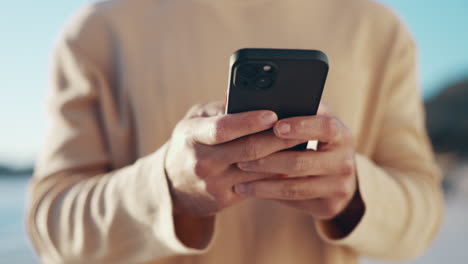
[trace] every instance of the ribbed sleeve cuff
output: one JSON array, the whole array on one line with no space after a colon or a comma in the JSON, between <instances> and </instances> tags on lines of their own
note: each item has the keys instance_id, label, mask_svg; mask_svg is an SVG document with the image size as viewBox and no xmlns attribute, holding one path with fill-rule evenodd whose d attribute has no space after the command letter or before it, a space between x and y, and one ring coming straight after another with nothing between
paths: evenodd
<instances>
[{"instance_id":1,"label":"ribbed sleeve cuff","mask_svg":"<svg viewBox=\"0 0 468 264\"><path fill-rule=\"evenodd\" d=\"M392 199L401 199L397 195L392 197L395 183L388 177L384 171L367 158L357 153L356 158L357 173L359 189L365 208L364 214L358 223L350 233L343 237L336 239L333 235L333 224L329 221L315 221L316 227L321 238L330 244L346 246L367 252L377 252L386 245L383 244L389 239L388 235L392 233L387 231L392 222L391 216L387 211L391 205ZM397 208L391 208L393 212L398 212Z\"/></svg>"},{"instance_id":2,"label":"ribbed sleeve cuff","mask_svg":"<svg viewBox=\"0 0 468 264\"><path fill-rule=\"evenodd\" d=\"M152 226L153 234L160 243L157 248L164 251L157 255L167 255L165 256L176 255L202 254L209 250L212 244L215 231L216 221L213 221L213 228L207 228L207 230L212 230L211 234L206 234L209 241L204 248L198 249L187 247L178 237L175 230L175 226L173 214L173 209L169 185L164 167L165 159L168 145L167 143L157 151L151 155L144 161L147 175L151 175L149 185L151 186L151 190L148 203L157 205L157 208L149 206L150 210L155 208Z\"/></svg>"}]
</instances>

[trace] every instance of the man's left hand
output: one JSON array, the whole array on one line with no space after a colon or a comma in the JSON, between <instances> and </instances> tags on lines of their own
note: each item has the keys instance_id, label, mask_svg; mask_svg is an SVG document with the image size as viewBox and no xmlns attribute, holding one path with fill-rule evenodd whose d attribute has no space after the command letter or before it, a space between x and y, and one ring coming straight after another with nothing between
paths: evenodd
<instances>
[{"instance_id":1,"label":"man's left hand","mask_svg":"<svg viewBox=\"0 0 468 264\"><path fill-rule=\"evenodd\" d=\"M240 195L265 199L278 200L289 205L300 209L310 214L317 219L332 219L344 212L358 192L354 156L353 137L349 129L338 119L328 113L323 113L323 105L317 116L296 117L280 120L273 128L276 136L287 139L312 140L319 140L318 151L309 150L305 151L288 151L278 152L261 159L237 164L239 168L246 171L279 174L277 177L236 185L234 189Z\"/></svg>"}]
</instances>

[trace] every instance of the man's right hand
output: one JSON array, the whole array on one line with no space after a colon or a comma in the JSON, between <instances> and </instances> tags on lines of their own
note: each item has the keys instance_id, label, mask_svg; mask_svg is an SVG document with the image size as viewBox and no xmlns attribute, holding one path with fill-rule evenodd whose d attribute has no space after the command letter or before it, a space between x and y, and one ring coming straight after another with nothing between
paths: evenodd
<instances>
[{"instance_id":1,"label":"man's right hand","mask_svg":"<svg viewBox=\"0 0 468 264\"><path fill-rule=\"evenodd\" d=\"M239 169L235 164L239 162L256 160L267 156L278 151L292 147L303 142L289 139L280 139L270 130L278 119L274 112L264 110L233 114L222 114L224 106L220 101L192 108L188 116L179 122L173 132L166 158L166 172L171 183L171 190L175 213L186 214L197 216L209 216L243 199L233 191L233 186L240 183L253 181L275 176L271 174L246 172Z\"/></svg>"}]
</instances>

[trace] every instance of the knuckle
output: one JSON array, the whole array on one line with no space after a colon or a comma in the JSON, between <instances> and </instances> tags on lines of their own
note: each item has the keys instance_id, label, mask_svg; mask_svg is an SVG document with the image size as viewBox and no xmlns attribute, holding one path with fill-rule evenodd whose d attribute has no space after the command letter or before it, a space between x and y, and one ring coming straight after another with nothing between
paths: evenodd
<instances>
[{"instance_id":1,"label":"knuckle","mask_svg":"<svg viewBox=\"0 0 468 264\"><path fill-rule=\"evenodd\" d=\"M308 121L303 119L302 119L298 121L297 122L294 126L296 129L302 130L306 128L307 128L308 124Z\"/></svg>"},{"instance_id":2,"label":"knuckle","mask_svg":"<svg viewBox=\"0 0 468 264\"><path fill-rule=\"evenodd\" d=\"M210 107L210 103L206 103L204 104L196 104L191 107L187 112L185 116L185 119L187 119L199 117L205 117L210 116L208 112L206 111L208 111Z\"/></svg>"},{"instance_id":3,"label":"knuckle","mask_svg":"<svg viewBox=\"0 0 468 264\"><path fill-rule=\"evenodd\" d=\"M262 158L248 162L250 163L250 168L256 168L260 167L265 166L266 162L267 163L265 159Z\"/></svg>"},{"instance_id":4,"label":"knuckle","mask_svg":"<svg viewBox=\"0 0 468 264\"><path fill-rule=\"evenodd\" d=\"M210 102L204 105L203 110L202 116L205 117L215 116L218 115L223 114L223 105L222 101L216 101L214 102Z\"/></svg>"},{"instance_id":5,"label":"knuckle","mask_svg":"<svg viewBox=\"0 0 468 264\"><path fill-rule=\"evenodd\" d=\"M323 119L323 127L325 135L327 139L332 140L336 138L339 134L340 130L340 124L338 120L330 116L324 116Z\"/></svg>"},{"instance_id":6,"label":"knuckle","mask_svg":"<svg viewBox=\"0 0 468 264\"><path fill-rule=\"evenodd\" d=\"M354 159L351 157L346 157L343 161L340 167L340 174L344 176L349 176L354 174L355 168Z\"/></svg>"},{"instance_id":7,"label":"knuckle","mask_svg":"<svg viewBox=\"0 0 468 264\"><path fill-rule=\"evenodd\" d=\"M204 183L205 183L204 190L209 194L214 196L212 197L216 197L216 195L218 187L218 183L212 180L205 180Z\"/></svg>"},{"instance_id":8,"label":"knuckle","mask_svg":"<svg viewBox=\"0 0 468 264\"><path fill-rule=\"evenodd\" d=\"M291 169L296 172L302 172L306 170L308 166L308 162L299 154L295 154L291 159Z\"/></svg>"},{"instance_id":9,"label":"knuckle","mask_svg":"<svg viewBox=\"0 0 468 264\"><path fill-rule=\"evenodd\" d=\"M307 191L301 188L297 184L291 183L286 183L281 189L281 196L287 199L296 199L302 197L307 196Z\"/></svg>"},{"instance_id":10,"label":"knuckle","mask_svg":"<svg viewBox=\"0 0 468 264\"><path fill-rule=\"evenodd\" d=\"M211 133L211 137L215 142L216 143L225 141L227 137L227 128L225 120L222 118L220 118L216 120L210 132Z\"/></svg>"},{"instance_id":11,"label":"knuckle","mask_svg":"<svg viewBox=\"0 0 468 264\"><path fill-rule=\"evenodd\" d=\"M198 155L201 150L200 146L201 146L196 137L195 133L194 133L188 129L184 129L182 130L177 132L172 135L171 140L171 145L175 145L180 149L184 151L190 155L190 158L197 159Z\"/></svg>"},{"instance_id":12,"label":"knuckle","mask_svg":"<svg viewBox=\"0 0 468 264\"><path fill-rule=\"evenodd\" d=\"M276 141L277 139L278 145L281 149L287 149L295 146L301 143L303 143L303 141L295 139L285 139L275 138Z\"/></svg>"},{"instance_id":13,"label":"knuckle","mask_svg":"<svg viewBox=\"0 0 468 264\"><path fill-rule=\"evenodd\" d=\"M212 164L211 160L207 159L197 159L194 163L193 170L194 174L198 177L202 179L206 178L210 174L209 172L212 166Z\"/></svg>"},{"instance_id":14,"label":"knuckle","mask_svg":"<svg viewBox=\"0 0 468 264\"><path fill-rule=\"evenodd\" d=\"M287 199L291 199L295 197L296 197L296 189L292 186L289 184L285 184L285 185L281 190L281 196Z\"/></svg>"},{"instance_id":15,"label":"knuckle","mask_svg":"<svg viewBox=\"0 0 468 264\"><path fill-rule=\"evenodd\" d=\"M200 111L201 108L202 110L202 105L200 104L196 104L192 106L187 113L187 117L192 117L197 116Z\"/></svg>"},{"instance_id":16,"label":"knuckle","mask_svg":"<svg viewBox=\"0 0 468 264\"><path fill-rule=\"evenodd\" d=\"M226 192L222 192L224 193L218 194L216 198L219 209L225 208L226 207L230 204L232 199L230 194Z\"/></svg>"},{"instance_id":17,"label":"knuckle","mask_svg":"<svg viewBox=\"0 0 468 264\"><path fill-rule=\"evenodd\" d=\"M347 197L351 196L352 192L352 186L349 182L345 181L342 181L336 185L336 188L335 195L339 197Z\"/></svg>"},{"instance_id":18,"label":"knuckle","mask_svg":"<svg viewBox=\"0 0 468 264\"><path fill-rule=\"evenodd\" d=\"M191 151L193 159L197 162L204 163L210 163L213 161L211 161L213 154L212 155L213 149L213 147L204 145L202 144L195 143L190 151Z\"/></svg>"},{"instance_id":19,"label":"knuckle","mask_svg":"<svg viewBox=\"0 0 468 264\"><path fill-rule=\"evenodd\" d=\"M250 136L246 138L243 150L244 157L251 159L257 159L261 158L260 151L258 147L258 143L254 136Z\"/></svg>"},{"instance_id":20,"label":"knuckle","mask_svg":"<svg viewBox=\"0 0 468 264\"><path fill-rule=\"evenodd\" d=\"M193 134L187 131L186 131L183 136L182 141L185 147L192 149L196 147L197 143Z\"/></svg>"},{"instance_id":21,"label":"knuckle","mask_svg":"<svg viewBox=\"0 0 468 264\"><path fill-rule=\"evenodd\" d=\"M325 201L322 208L322 218L326 219L330 219L333 218L340 213L340 208L341 210L339 203L329 200L327 201Z\"/></svg>"}]
</instances>

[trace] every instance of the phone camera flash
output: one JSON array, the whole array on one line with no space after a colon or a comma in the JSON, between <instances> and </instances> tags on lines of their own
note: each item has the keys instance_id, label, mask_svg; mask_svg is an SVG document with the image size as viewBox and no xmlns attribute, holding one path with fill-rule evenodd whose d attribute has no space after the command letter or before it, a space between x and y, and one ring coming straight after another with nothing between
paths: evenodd
<instances>
[{"instance_id":1,"label":"phone camera flash","mask_svg":"<svg viewBox=\"0 0 468 264\"><path fill-rule=\"evenodd\" d=\"M263 71L266 72L270 72L272 70L272 66L270 65L264 65L263 67Z\"/></svg>"}]
</instances>

